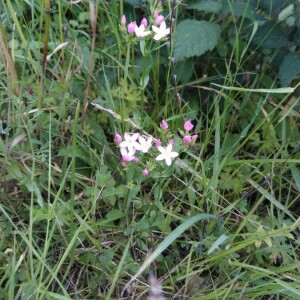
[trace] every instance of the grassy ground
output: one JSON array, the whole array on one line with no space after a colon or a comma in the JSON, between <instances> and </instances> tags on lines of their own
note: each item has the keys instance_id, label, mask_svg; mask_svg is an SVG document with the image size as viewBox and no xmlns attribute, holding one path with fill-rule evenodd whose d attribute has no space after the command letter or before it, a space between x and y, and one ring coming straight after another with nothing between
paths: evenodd
<instances>
[{"instance_id":1,"label":"grassy ground","mask_svg":"<svg viewBox=\"0 0 300 300\"><path fill-rule=\"evenodd\" d=\"M200 57L184 61L171 61L174 39L172 33L167 40L145 45L126 32L120 23L121 15L126 14L127 22L149 15L158 1L151 1L140 9L135 9L126 1L94 2L82 1L34 1L6 0L1 4L0 119L0 159L1 167L0 185L0 299L146 299L153 288L161 284L166 299L299 299L300 292L299 231L300 149L298 80L292 82L290 89L278 90L277 72L270 64L274 54L243 41L245 18L218 18L213 15L203 15L221 26L221 39L217 48ZM114 141L115 133L124 136L124 132L138 132L161 140L164 147L171 138L179 155L169 168L165 163L154 159L159 153L155 147L148 153L141 155L139 163L121 164L119 147ZM173 30L180 15L194 17L180 4L165 3L162 9L167 19L174 17ZM184 119L193 122L193 133L198 135L196 142L187 145L182 142ZM168 124L168 130L162 129L160 124L164 118ZM150 171L148 176L141 175L145 167ZM225 47L227 52L225 56L220 55Z\"/></svg>"}]
</instances>

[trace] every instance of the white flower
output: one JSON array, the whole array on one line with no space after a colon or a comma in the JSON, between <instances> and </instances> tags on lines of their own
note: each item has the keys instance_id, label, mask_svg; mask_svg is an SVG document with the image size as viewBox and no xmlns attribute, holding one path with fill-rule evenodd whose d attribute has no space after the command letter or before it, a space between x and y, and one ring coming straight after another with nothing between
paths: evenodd
<instances>
[{"instance_id":1,"label":"white flower","mask_svg":"<svg viewBox=\"0 0 300 300\"><path fill-rule=\"evenodd\" d=\"M134 153L136 149L137 150L140 150L141 146L140 145L137 141L138 136L139 138L139 133L137 133L130 135L130 134L126 132L124 135L124 138L125 140L119 144L120 148L126 148L128 149L128 153Z\"/></svg>"},{"instance_id":2,"label":"white flower","mask_svg":"<svg viewBox=\"0 0 300 300\"><path fill-rule=\"evenodd\" d=\"M149 137L147 141L143 136L139 136L139 138L138 138L141 148L140 146L140 151L144 153L147 153L148 152L152 145L152 136Z\"/></svg>"},{"instance_id":3,"label":"white flower","mask_svg":"<svg viewBox=\"0 0 300 300\"><path fill-rule=\"evenodd\" d=\"M123 158L125 158L125 160L131 161L133 158L136 151L134 148L132 150L128 150L128 148L124 147L120 147L120 151Z\"/></svg>"},{"instance_id":4,"label":"white flower","mask_svg":"<svg viewBox=\"0 0 300 300\"><path fill-rule=\"evenodd\" d=\"M169 166L170 166L172 162L172 158L174 158L178 156L179 154L176 152L172 152L172 149L173 145L171 144L167 144L169 145L165 148L160 146L158 149L159 150L161 154L156 157L156 160L160 161L161 160L165 160L166 164Z\"/></svg>"},{"instance_id":5,"label":"white flower","mask_svg":"<svg viewBox=\"0 0 300 300\"><path fill-rule=\"evenodd\" d=\"M147 36L147 35L151 33L151 31L145 31L145 27L142 23L140 26L136 26L134 29L135 35L139 38L143 38Z\"/></svg>"},{"instance_id":6,"label":"white flower","mask_svg":"<svg viewBox=\"0 0 300 300\"><path fill-rule=\"evenodd\" d=\"M152 29L155 33L154 40L158 41L159 40L165 37L170 34L170 28L168 28L166 27L166 23L164 22L162 22L159 28L156 26L152 25Z\"/></svg>"}]
</instances>

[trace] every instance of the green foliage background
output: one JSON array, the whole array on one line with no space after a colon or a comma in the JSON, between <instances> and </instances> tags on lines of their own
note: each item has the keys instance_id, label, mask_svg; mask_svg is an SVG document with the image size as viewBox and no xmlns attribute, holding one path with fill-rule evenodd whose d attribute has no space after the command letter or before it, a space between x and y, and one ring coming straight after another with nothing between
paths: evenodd
<instances>
[{"instance_id":1,"label":"green foliage background","mask_svg":"<svg viewBox=\"0 0 300 300\"><path fill-rule=\"evenodd\" d=\"M299 122L300 28L299 1L265 0L163 1L162 12L172 30L169 42L136 41L120 24L120 18L125 13L128 23L145 17L151 20L158 1L51 1L33 1L5 0L0 3L1 56L0 67L0 161L2 166L0 180L0 299L144 299L149 292L148 274L153 271L163 287L166 297L172 299L263 298L299 299L299 193L300 189ZM113 140L115 133L146 132L157 138L174 138L179 145L184 119L191 119L199 138L194 146L184 149L170 169L156 163L147 178L140 175L145 165L121 166L119 150ZM162 118L168 121L169 131L164 134L159 125ZM96 29L93 33L93 12L97 16ZM50 55L45 63L43 59L45 53Z\"/></svg>"}]
</instances>

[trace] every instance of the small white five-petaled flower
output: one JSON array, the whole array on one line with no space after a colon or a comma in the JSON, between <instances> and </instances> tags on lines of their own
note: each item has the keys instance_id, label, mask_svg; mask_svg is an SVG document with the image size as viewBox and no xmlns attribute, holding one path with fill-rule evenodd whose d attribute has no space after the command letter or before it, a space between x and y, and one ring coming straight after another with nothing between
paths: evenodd
<instances>
[{"instance_id":1,"label":"small white five-petaled flower","mask_svg":"<svg viewBox=\"0 0 300 300\"><path fill-rule=\"evenodd\" d=\"M130 135L130 134L126 132L124 135L124 139L126 139L119 144L120 148L126 148L128 149L128 153L130 153L130 154L135 152L135 150L140 150L141 145L137 142L138 136L139 138L139 133L137 133Z\"/></svg>"},{"instance_id":2,"label":"small white five-petaled flower","mask_svg":"<svg viewBox=\"0 0 300 300\"><path fill-rule=\"evenodd\" d=\"M132 161L134 157L134 155L136 151L135 149L129 151L128 148L121 147L120 150L123 160L128 161Z\"/></svg>"},{"instance_id":3,"label":"small white five-petaled flower","mask_svg":"<svg viewBox=\"0 0 300 300\"><path fill-rule=\"evenodd\" d=\"M138 141L139 139L140 147L140 151L144 153L147 153L151 147L152 145L152 136L151 136L146 140L143 136L139 136Z\"/></svg>"},{"instance_id":4,"label":"small white five-petaled flower","mask_svg":"<svg viewBox=\"0 0 300 300\"><path fill-rule=\"evenodd\" d=\"M170 28L168 28L167 29L166 24L167 23L163 22L161 23L159 28L156 26L152 25L152 29L155 33L154 40L158 41L163 38L170 34Z\"/></svg>"},{"instance_id":5,"label":"small white five-petaled flower","mask_svg":"<svg viewBox=\"0 0 300 300\"><path fill-rule=\"evenodd\" d=\"M172 159L177 157L179 154L177 152L173 151L172 150L173 145L172 144L168 144L168 146L166 148L159 146L158 149L161 154L159 154L156 158L157 161L164 160L168 166L170 166L172 162Z\"/></svg>"},{"instance_id":6,"label":"small white five-petaled flower","mask_svg":"<svg viewBox=\"0 0 300 300\"><path fill-rule=\"evenodd\" d=\"M151 31L145 31L145 27L142 23L140 26L136 26L134 29L135 35L139 38L143 38L147 36L147 35L151 33Z\"/></svg>"}]
</instances>

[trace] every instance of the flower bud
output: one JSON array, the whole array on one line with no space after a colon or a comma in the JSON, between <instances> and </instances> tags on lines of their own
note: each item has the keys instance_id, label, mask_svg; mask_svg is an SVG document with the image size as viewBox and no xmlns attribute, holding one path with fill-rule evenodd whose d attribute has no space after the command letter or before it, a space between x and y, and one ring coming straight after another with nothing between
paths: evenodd
<instances>
[{"instance_id":1,"label":"flower bud","mask_svg":"<svg viewBox=\"0 0 300 300\"><path fill-rule=\"evenodd\" d=\"M127 25L127 29L128 33L134 33L135 32L135 28L137 25L135 20L134 22L132 22Z\"/></svg>"},{"instance_id":2,"label":"flower bud","mask_svg":"<svg viewBox=\"0 0 300 300\"><path fill-rule=\"evenodd\" d=\"M148 22L146 18L144 18L141 20L141 24L145 26L146 28L148 26Z\"/></svg>"},{"instance_id":3,"label":"flower bud","mask_svg":"<svg viewBox=\"0 0 300 300\"><path fill-rule=\"evenodd\" d=\"M148 169L144 169L142 172L142 173L144 176L148 176L149 174L149 170Z\"/></svg>"},{"instance_id":4,"label":"flower bud","mask_svg":"<svg viewBox=\"0 0 300 300\"><path fill-rule=\"evenodd\" d=\"M135 163L139 162L139 158L138 158L134 156L132 159L133 162Z\"/></svg>"},{"instance_id":5,"label":"flower bud","mask_svg":"<svg viewBox=\"0 0 300 300\"><path fill-rule=\"evenodd\" d=\"M157 25L161 25L165 20L164 16L162 15L158 15L155 19L155 24Z\"/></svg>"},{"instance_id":6,"label":"flower bud","mask_svg":"<svg viewBox=\"0 0 300 300\"><path fill-rule=\"evenodd\" d=\"M121 19L121 24L125 26L126 24L126 17L124 14Z\"/></svg>"},{"instance_id":7,"label":"flower bud","mask_svg":"<svg viewBox=\"0 0 300 300\"><path fill-rule=\"evenodd\" d=\"M161 128L166 130L167 128L168 130L168 125L166 121L164 120L162 120L161 124Z\"/></svg>"},{"instance_id":8,"label":"flower bud","mask_svg":"<svg viewBox=\"0 0 300 300\"><path fill-rule=\"evenodd\" d=\"M192 140L195 141L197 140L198 136L199 135L195 134L193 135L192 136Z\"/></svg>"},{"instance_id":9,"label":"flower bud","mask_svg":"<svg viewBox=\"0 0 300 300\"><path fill-rule=\"evenodd\" d=\"M114 142L118 143L122 142L122 137L120 136L122 135L116 134L114 138Z\"/></svg>"},{"instance_id":10,"label":"flower bud","mask_svg":"<svg viewBox=\"0 0 300 300\"><path fill-rule=\"evenodd\" d=\"M184 136L183 138L183 142L187 144L191 143L191 139L192 140L190 136Z\"/></svg>"},{"instance_id":11,"label":"flower bud","mask_svg":"<svg viewBox=\"0 0 300 300\"><path fill-rule=\"evenodd\" d=\"M159 138L156 142L156 146L157 148L161 146L161 142Z\"/></svg>"},{"instance_id":12,"label":"flower bud","mask_svg":"<svg viewBox=\"0 0 300 300\"><path fill-rule=\"evenodd\" d=\"M194 125L188 120L189 121L185 121L184 125L184 129L187 131L189 131L193 129Z\"/></svg>"}]
</instances>

